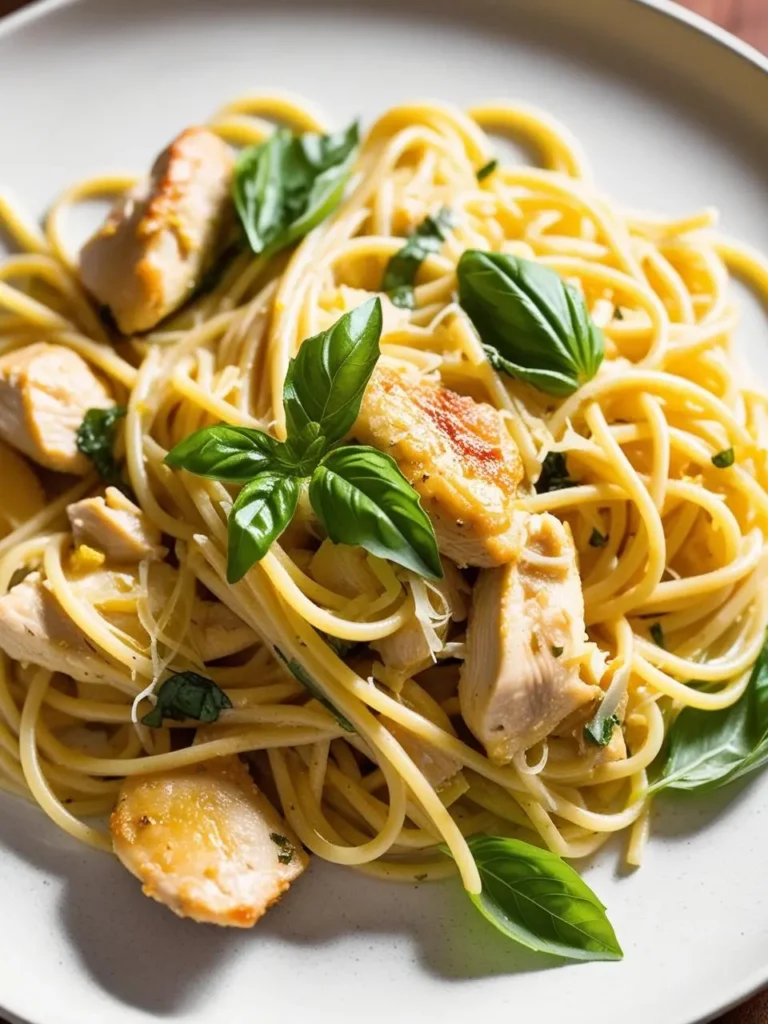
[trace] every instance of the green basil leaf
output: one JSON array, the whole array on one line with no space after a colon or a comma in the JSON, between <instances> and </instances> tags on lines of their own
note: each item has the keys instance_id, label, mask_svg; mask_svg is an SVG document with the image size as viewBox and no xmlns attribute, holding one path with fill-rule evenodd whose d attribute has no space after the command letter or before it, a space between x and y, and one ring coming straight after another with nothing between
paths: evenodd
<instances>
[{"instance_id":1,"label":"green basil leaf","mask_svg":"<svg viewBox=\"0 0 768 1024\"><path fill-rule=\"evenodd\" d=\"M603 358L604 339L601 331L591 319L582 296L556 273L544 265L505 254L468 250L462 254L457 268L460 303L472 321L483 343L497 354L496 368L528 383L542 391L560 397L570 395L595 375Z\"/></svg>"},{"instance_id":2,"label":"green basil leaf","mask_svg":"<svg viewBox=\"0 0 768 1024\"><path fill-rule=\"evenodd\" d=\"M735 457L734 448L730 446L730 448L723 450L712 456L711 461L716 468L728 468L734 465Z\"/></svg>"},{"instance_id":3,"label":"green basil leaf","mask_svg":"<svg viewBox=\"0 0 768 1024\"><path fill-rule=\"evenodd\" d=\"M404 246L391 257L387 265L382 282L382 291L388 292L394 303L404 308L413 308L412 287L421 263L430 255L439 251L456 222L450 210L443 206L434 216L427 216L414 230L409 236Z\"/></svg>"},{"instance_id":4,"label":"green basil leaf","mask_svg":"<svg viewBox=\"0 0 768 1024\"><path fill-rule=\"evenodd\" d=\"M211 723L217 721L222 710L232 708L232 703L228 696L211 680L192 671L186 671L172 675L158 686L155 691L157 700L155 707L142 718L142 723L153 728L161 728L165 719L180 721L191 719L205 723Z\"/></svg>"},{"instance_id":5,"label":"green basil leaf","mask_svg":"<svg viewBox=\"0 0 768 1024\"><path fill-rule=\"evenodd\" d=\"M609 539L608 535L602 534L597 528L593 528L589 541L590 546L597 548L601 548L607 545Z\"/></svg>"},{"instance_id":6,"label":"green basil leaf","mask_svg":"<svg viewBox=\"0 0 768 1024\"><path fill-rule=\"evenodd\" d=\"M470 898L483 915L505 935L530 949L576 960L620 960L624 955L605 912L605 907L572 867L551 852L514 839L483 836L476 836L467 840L482 880L481 894L470 894Z\"/></svg>"},{"instance_id":7,"label":"green basil leaf","mask_svg":"<svg viewBox=\"0 0 768 1024\"><path fill-rule=\"evenodd\" d=\"M361 546L375 555L389 559L425 577L442 578L442 570L433 526L421 506L418 495L402 474L392 458L373 448L358 446L347 446L332 452L320 463L310 482L309 497L312 506L333 542Z\"/></svg>"},{"instance_id":8,"label":"green basil leaf","mask_svg":"<svg viewBox=\"0 0 768 1024\"><path fill-rule=\"evenodd\" d=\"M305 235L332 213L340 201L355 158L359 141L357 123L342 132L327 136L311 133L296 135L283 128L277 130L262 144L244 149L236 164L233 183L233 200L253 253L274 254Z\"/></svg>"},{"instance_id":9,"label":"green basil leaf","mask_svg":"<svg viewBox=\"0 0 768 1024\"><path fill-rule=\"evenodd\" d=\"M325 695L320 687L313 678L296 659L289 659L279 648L275 647L274 651L296 680L302 684L314 698L327 709L347 732L356 732L353 726L348 720L332 703Z\"/></svg>"},{"instance_id":10,"label":"green basil leaf","mask_svg":"<svg viewBox=\"0 0 768 1024\"><path fill-rule=\"evenodd\" d=\"M164 461L168 466L184 469L197 475L231 483L244 483L261 472L277 470L285 466L284 445L262 431L240 426L234 426L222 423L195 431L171 449Z\"/></svg>"},{"instance_id":11,"label":"green basil leaf","mask_svg":"<svg viewBox=\"0 0 768 1024\"><path fill-rule=\"evenodd\" d=\"M228 523L228 552L227 579L229 583L234 583L241 579L249 569L265 555L272 544L289 524L295 512L299 494L299 483L295 478L273 473L262 473L243 487L232 508Z\"/></svg>"},{"instance_id":12,"label":"green basil leaf","mask_svg":"<svg viewBox=\"0 0 768 1024\"><path fill-rule=\"evenodd\" d=\"M288 437L284 445L286 462L290 465L292 474L301 477L310 476L328 448L328 439L322 434L320 424L313 422L308 422L299 433Z\"/></svg>"},{"instance_id":13,"label":"green basil leaf","mask_svg":"<svg viewBox=\"0 0 768 1024\"><path fill-rule=\"evenodd\" d=\"M535 489L538 494L547 493L551 491L576 486L577 482L571 479L568 474L567 463L565 454L561 452L548 452L543 461L540 475L535 484Z\"/></svg>"},{"instance_id":14,"label":"green basil leaf","mask_svg":"<svg viewBox=\"0 0 768 1024\"><path fill-rule=\"evenodd\" d=\"M478 182L482 182L486 178L492 174L498 167L498 159L492 159L476 171L476 177Z\"/></svg>"},{"instance_id":15,"label":"green basil leaf","mask_svg":"<svg viewBox=\"0 0 768 1024\"><path fill-rule=\"evenodd\" d=\"M666 758L659 774L650 788L652 793L664 789L687 791L709 792L723 787L765 766L768 762L768 643L765 644L753 668L747 690L736 703L722 710L710 711L687 707L681 711L670 729L666 751Z\"/></svg>"},{"instance_id":16,"label":"green basil leaf","mask_svg":"<svg viewBox=\"0 0 768 1024\"><path fill-rule=\"evenodd\" d=\"M343 438L357 418L364 392L380 354L379 342L382 326L381 300L376 298L345 314L329 329L303 342L296 357L290 361L284 385L284 404L289 436L299 435L311 423L316 423L330 444Z\"/></svg>"},{"instance_id":17,"label":"green basil leaf","mask_svg":"<svg viewBox=\"0 0 768 1024\"><path fill-rule=\"evenodd\" d=\"M77 449L91 460L100 477L109 484L122 485L120 469L114 455L114 447L118 421L126 415L127 410L125 406L114 405L108 408L92 408L87 411L77 431L76 438Z\"/></svg>"},{"instance_id":18,"label":"green basil leaf","mask_svg":"<svg viewBox=\"0 0 768 1024\"><path fill-rule=\"evenodd\" d=\"M597 746L604 747L610 743L614 732L615 727L621 725L617 713L606 717L600 715L599 708L593 719L584 726L584 736L587 741Z\"/></svg>"}]
</instances>

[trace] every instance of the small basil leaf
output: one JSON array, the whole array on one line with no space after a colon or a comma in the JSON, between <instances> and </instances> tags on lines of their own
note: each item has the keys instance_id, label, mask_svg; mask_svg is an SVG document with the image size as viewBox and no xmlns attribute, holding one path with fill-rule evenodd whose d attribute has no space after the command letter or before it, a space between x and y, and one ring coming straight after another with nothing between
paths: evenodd
<instances>
[{"instance_id":1,"label":"small basil leaf","mask_svg":"<svg viewBox=\"0 0 768 1024\"><path fill-rule=\"evenodd\" d=\"M295 478L273 473L262 473L242 488L231 510L228 525L228 552L227 579L229 583L234 583L241 579L252 566L264 557L271 545L289 524L295 512L299 494L299 483Z\"/></svg>"},{"instance_id":2,"label":"small basil leaf","mask_svg":"<svg viewBox=\"0 0 768 1024\"><path fill-rule=\"evenodd\" d=\"M357 123L342 132L327 136L311 133L295 135L283 128L277 130L262 144L244 149L236 163L233 182L234 202L253 253L273 254L301 238L333 212L340 201L360 142Z\"/></svg>"},{"instance_id":3,"label":"small basil leaf","mask_svg":"<svg viewBox=\"0 0 768 1024\"><path fill-rule=\"evenodd\" d=\"M315 699L328 710L345 730L349 732L356 732L353 726L348 720L331 702L324 694L322 690L312 677L296 659L290 659L276 646L274 650L278 657L285 665L294 678L304 686L311 695Z\"/></svg>"},{"instance_id":4,"label":"small basil leaf","mask_svg":"<svg viewBox=\"0 0 768 1024\"><path fill-rule=\"evenodd\" d=\"M497 353L495 367L549 394L561 397L571 394L595 375L603 358L604 340L602 333L590 317L582 296L551 269L539 263L503 254L469 250L462 254L457 268L460 303L472 321L484 345Z\"/></svg>"},{"instance_id":5,"label":"small basil leaf","mask_svg":"<svg viewBox=\"0 0 768 1024\"><path fill-rule=\"evenodd\" d=\"M338 441L345 435L357 418L365 388L372 374L380 354L379 342L382 326L381 300L376 298L345 314L329 329L303 342L296 357L290 362L284 385L284 404L289 436L300 435L309 423L316 423L329 444Z\"/></svg>"},{"instance_id":6,"label":"small basil leaf","mask_svg":"<svg viewBox=\"0 0 768 1024\"><path fill-rule=\"evenodd\" d=\"M597 528L593 528L589 540L590 547L601 548L607 545L609 538L607 535L601 533Z\"/></svg>"},{"instance_id":7,"label":"small basil leaf","mask_svg":"<svg viewBox=\"0 0 768 1024\"><path fill-rule=\"evenodd\" d=\"M498 159L492 159L476 171L476 178L478 182L482 182L486 178L492 174L498 167Z\"/></svg>"},{"instance_id":8,"label":"small basil leaf","mask_svg":"<svg viewBox=\"0 0 768 1024\"><path fill-rule=\"evenodd\" d=\"M730 448L723 450L712 456L711 461L716 468L728 468L734 465L735 457L734 448L730 446Z\"/></svg>"},{"instance_id":9,"label":"small basil leaf","mask_svg":"<svg viewBox=\"0 0 768 1024\"><path fill-rule=\"evenodd\" d=\"M279 469L284 463L284 449L282 444L262 431L240 426L221 424L197 430L173 447L164 460L171 467L184 469L197 475L231 483L247 482L260 472Z\"/></svg>"},{"instance_id":10,"label":"small basil leaf","mask_svg":"<svg viewBox=\"0 0 768 1024\"><path fill-rule=\"evenodd\" d=\"M91 460L100 477L108 483L120 486L122 482L120 470L114 455L114 445L116 437L118 421L126 415L126 407L117 405L107 408L92 408L87 411L77 431L76 438L77 449Z\"/></svg>"},{"instance_id":11,"label":"small basil leaf","mask_svg":"<svg viewBox=\"0 0 768 1024\"><path fill-rule=\"evenodd\" d=\"M568 474L566 456L561 452L548 452L543 461L540 475L535 484L535 489L538 494L546 493L556 490L576 486L577 482L571 479Z\"/></svg>"},{"instance_id":12,"label":"small basil leaf","mask_svg":"<svg viewBox=\"0 0 768 1024\"><path fill-rule=\"evenodd\" d=\"M142 724L154 728L161 728L165 719L180 721L191 719L205 723L211 723L217 721L222 710L232 708L232 703L228 696L211 680L192 671L186 671L172 675L156 688L157 703L154 708L142 717Z\"/></svg>"},{"instance_id":13,"label":"small basil leaf","mask_svg":"<svg viewBox=\"0 0 768 1024\"><path fill-rule=\"evenodd\" d=\"M610 743L613 736L614 730L620 723L617 713L606 717L601 717L599 708L593 719L584 726L584 736L587 741L597 746L604 747Z\"/></svg>"},{"instance_id":14,"label":"small basil leaf","mask_svg":"<svg viewBox=\"0 0 768 1024\"><path fill-rule=\"evenodd\" d=\"M574 869L555 854L518 840L476 835L467 841L482 879L482 892L469 896L482 914L505 935L530 949L576 960L620 960L623 954L603 905Z\"/></svg>"},{"instance_id":15,"label":"small basil leaf","mask_svg":"<svg viewBox=\"0 0 768 1024\"><path fill-rule=\"evenodd\" d=\"M401 285L389 291L388 295L393 305L399 308L411 310L416 309L416 302L414 288L410 285Z\"/></svg>"},{"instance_id":16,"label":"small basil leaf","mask_svg":"<svg viewBox=\"0 0 768 1024\"><path fill-rule=\"evenodd\" d=\"M652 793L663 789L706 792L718 789L768 765L768 643L765 644L753 668L747 690L736 703L724 709L712 711L686 707L680 713L670 729L663 767L650 788Z\"/></svg>"},{"instance_id":17,"label":"small basil leaf","mask_svg":"<svg viewBox=\"0 0 768 1024\"><path fill-rule=\"evenodd\" d=\"M372 448L360 446L346 446L330 453L317 468L310 482L309 497L312 506L333 542L360 546L378 556L389 559L425 577L442 578L442 570L433 526L421 506L418 495L402 474L392 458Z\"/></svg>"},{"instance_id":18,"label":"small basil leaf","mask_svg":"<svg viewBox=\"0 0 768 1024\"><path fill-rule=\"evenodd\" d=\"M313 422L308 422L297 435L289 436L285 443L285 459L291 468L292 474L301 477L309 476L317 465L328 447L328 440L321 432L320 424Z\"/></svg>"},{"instance_id":19,"label":"small basil leaf","mask_svg":"<svg viewBox=\"0 0 768 1024\"><path fill-rule=\"evenodd\" d=\"M437 253L455 225L454 217L448 207L443 207L433 216L427 216L414 230L409 236L404 246L391 257L387 265L382 283L382 290L389 293L394 303L404 308L413 308L412 287L421 263L431 254ZM404 290L410 288L410 293Z\"/></svg>"}]
</instances>

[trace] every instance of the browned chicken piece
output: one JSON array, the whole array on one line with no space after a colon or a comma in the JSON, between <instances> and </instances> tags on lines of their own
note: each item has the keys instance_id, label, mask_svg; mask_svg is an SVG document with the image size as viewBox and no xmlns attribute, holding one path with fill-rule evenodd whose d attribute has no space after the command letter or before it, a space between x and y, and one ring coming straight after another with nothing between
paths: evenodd
<instances>
[{"instance_id":1,"label":"browned chicken piece","mask_svg":"<svg viewBox=\"0 0 768 1024\"><path fill-rule=\"evenodd\" d=\"M513 501L523 474L522 461L499 413L490 406L426 381L412 382L390 369L377 369L366 391L359 416L351 434L363 443L371 445L391 455L418 494L435 527L440 551L460 566L471 565L489 567L505 563L515 556L520 546L519 530L515 527Z\"/></svg>"},{"instance_id":2,"label":"browned chicken piece","mask_svg":"<svg viewBox=\"0 0 768 1024\"><path fill-rule=\"evenodd\" d=\"M80 253L80 271L83 284L111 313L122 333L129 334L149 330L188 299L218 254L233 212L230 188L234 159L227 145L209 129L194 126L181 133L157 158L147 179L118 201L102 227L86 244Z\"/></svg>"},{"instance_id":3,"label":"browned chicken piece","mask_svg":"<svg viewBox=\"0 0 768 1024\"><path fill-rule=\"evenodd\" d=\"M14 659L64 673L78 681L118 684L124 682L127 669L114 663L69 617L38 572L33 572L0 599L0 649ZM255 635L235 614L217 601L205 600L195 594L188 618L175 628L186 629L186 642L205 664L245 649L256 641ZM138 581L134 575L101 570L71 582L76 595L93 606L110 623L146 645L149 639L137 616L135 594ZM174 582L175 569L156 562L151 568L149 591L153 616L157 620L163 611Z\"/></svg>"},{"instance_id":4,"label":"browned chicken piece","mask_svg":"<svg viewBox=\"0 0 768 1024\"><path fill-rule=\"evenodd\" d=\"M425 741L401 725L387 718L381 718L385 725L435 789L439 791L455 778L462 769L462 764L456 758ZM409 681L405 683L399 697L403 704L452 735L454 731L449 718L437 702L421 688Z\"/></svg>"},{"instance_id":5,"label":"browned chicken piece","mask_svg":"<svg viewBox=\"0 0 768 1024\"><path fill-rule=\"evenodd\" d=\"M524 523L524 546L518 558L507 565L482 572L476 582L467 635L466 659L461 670L459 694L462 717L494 762L503 764L552 733L567 716L600 696L600 688L581 682L579 668L586 646L583 597L573 541L569 528L551 514L526 516Z\"/></svg>"},{"instance_id":6,"label":"browned chicken piece","mask_svg":"<svg viewBox=\"0 0 768 1024\"><path fill-rule=\"evenodd\" d=\"M308 857L294 833L253 782L245 765L234 755L162 773L129 778L124 782L110 822L114 851L125 867L141 881L144 894L168 906L175 914L205 923L244 928L253 926L308 866Z\"/></svg>"},{"instance_id":7,"label":"browned chicken piece","mask_svg":"<svg viewBox=\"0 0 768 1024\"><path fill-rule=\"evenodd\" d=\"M162 547L160 530L143 514L142 510L116 488L108 487L103 497L86 498L68 506L67 511L75 544L84 544L103 553L109 561L116 563L137 563L143 560L155 560L164 556L166 549Z\"/></svg>"},{"instance_id":8,"label":"browned chicken piece","mask_svg":"<svg viewBox=\"0 0 768 1024\"><path fill-rule=\"evenodd\" d=\"M77 432L88 409L109 407L115 403L104 384L100 381L79 354L61 345L40 342L8 353L0 358L0 437L39 464L56 471L83 475L93 467L90 460L78 451L76 441Z\"/></svg>"}]
</instances>

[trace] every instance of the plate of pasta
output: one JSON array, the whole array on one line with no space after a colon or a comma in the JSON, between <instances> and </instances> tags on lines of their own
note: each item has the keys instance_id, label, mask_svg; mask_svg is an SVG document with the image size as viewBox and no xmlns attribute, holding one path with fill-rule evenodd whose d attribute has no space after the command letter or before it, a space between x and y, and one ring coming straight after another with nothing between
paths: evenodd
<instances>
[{"instance_id":1,"label":"plate of pasta","mask_svg":"<svg viewBox=\"0 0 768 1024\"><path fill-rule=\"evenodd\" d=\"M765 62L662 2L452 3L219 3L44 2L0 26L0 239L0 896L9 928L0 943L0 1006L32 1024L273 1019L462 1020L470 1013L524 1012L542 1021L693 1024L767 979L763 865L768 753L768 259Z\"/></svg>"}]
</instances>

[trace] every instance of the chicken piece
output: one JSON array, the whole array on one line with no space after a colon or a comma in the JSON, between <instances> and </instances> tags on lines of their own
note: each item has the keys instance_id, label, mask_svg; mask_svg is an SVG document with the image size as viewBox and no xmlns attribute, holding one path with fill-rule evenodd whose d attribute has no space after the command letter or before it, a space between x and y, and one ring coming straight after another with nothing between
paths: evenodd
<instances>
[{"instance_id":1,"label":"chicken piece","mask_svg":"<svg viewBox=\"0 0 768 1024\"><path fill-rule=\"evenodd\" d=\"M12 658L63 673L78 681L119 685L124 683L128 669L115 663L70 619L38 572L33 572L0 599L0 648ZM188 625L185 641L205 664L244 650L255 642L255 634L234 613L217 601L204 599L194 595L192 609L185 617L183 623L174 623L167 628L172 634ZM138 580L129 573L117 573L101 570L71 582L79 599L87 601L111 624L145 645L150 641L136 612ZM156 562L151 568L160 569L160 573L150 575L149 591L152 614L158 620L170 593L176 569Z\"/></svg>"},{"instance_id":2,"label":"chicken piece","mask_svg":"<svg viewBox=\"0 0 768 1024\"><path fill-rule=\"evenodd\" d=\"M94 646L66 614L55 597L43 582L39 572L33 572L0 599L0 648L10 657L21 662L35 664L85 682L119 685L125 681L126 670L120 667Z\"/></svg>"},{"instance_id":3,"label":"chicken piece","mask_svg":"<svg viewBox=\"0 0 768 1024\"><path fill-rule=\"evenodd\" d=\"M68 506L67 511L75 543L103 552L110 561L117 563L137 563L143 560L155 560L163 557L166 551L161 545L161 534L159 529L147 519L140 508L127 498L117 488L107 487L104 497L94 497L83 499Z\"/></svg>"},{"instance_id":4,"label":"chicken piece","mask_svg":"<svg viewBox=\"0 0 768 1024\"><path fill-rule=\"evenodd\" d=\"M526 516L524 523L525 543L518 560L481 573L476 583L467 636L466 658L461 669L459 695L462 717L494 762L502 765L550 734L572 712L601 695L599 687L588 685L580 680L579 663L589 654L584 622L584 605L574 546L569 528L550 514Z\"/></svg>"},{"instance_id":5,"label":"chicken piece","mask_svg":"<svg viewBox=\"0 0 768 1024\"><path fill-rule=\"evenodd\" d=\"M462 763L451 755L426 742L404 727L383 716L381 720L435 789L439 791L455 778L462 769ZM420 687L411 681L407 681L404 686L399 699L409 708L454 736L454 730L448 717L438 703Z\"/></svg>"},{"instance_id":6,"label":"chicken piece","mask_svg":"<svg viewBox=\"0 0 768 1024\"><path fill-rule=\"evenodd\" d=\"M46 504L46 497L42 486L36 474L25 459L12 448L0 441L0 480L13 482L13 487L5 486L0 508L0 537L4 536L16 529L44 509Z\"/></svg>"},{"instance_id":7,"label":"chicken piece","mask_svg":"<svg viewBox=\"0 0 768 1024\"><path fill-rule=\"evenodd\" d=\"M92 462L77 449L77 432L88 409L109 407L114 404L108 391L79 354L61 345L40 342L8 353L0 358L0 437L39 464L56 471L83 475L92 468Z\"/></svg>"},{"instance_id":8,"label":"chicken piece","mask_svg":"<svg viewBox=\"0 0 768 1024\"><path fill-rule=\"evenodd\" d=\"M406 478L418 493L435 527L440 551L460 566L471 565L487 567L503 564L515 556L520 546L520 531L516 528L513 503L523 473L520 456L499 413L488 405L420 379L413 382L391 370L383 368L376 370L366 391L359 416L351 434L363 443L369 444L393 456Z\"/></svg>"},{"instance_id":9,"label":"chicken piece","mask_svg":"<svg viewBox=\"0 0 768 1024\"><path fill-rule=\"evenodd\" d=\"M124 335L148 330L186 301L220 251L233 209L230 188L234 159L227 145L207 128L193 127L182 132L156 159L149 177L117 202L103 226L84 246L80 255L80 274L84 285L110 312Z\"/></svg>"},{"instance_id":10,"label":"chicken piece","mask_svg":"<svg viewBox=\"0 0 768 1024\"><path fill-rule=\"evenodd\" d=\"M210 924L245 928L253 926L307 867L309 859L296 836L252 780L245 765L234 755L162 773L129 778L124 782L110 822L114 851L124 866L142 882L143 892L183 917Z\"/></svg>"}]
</instances>

